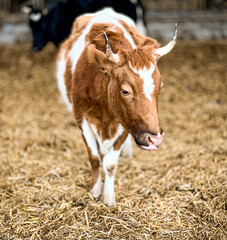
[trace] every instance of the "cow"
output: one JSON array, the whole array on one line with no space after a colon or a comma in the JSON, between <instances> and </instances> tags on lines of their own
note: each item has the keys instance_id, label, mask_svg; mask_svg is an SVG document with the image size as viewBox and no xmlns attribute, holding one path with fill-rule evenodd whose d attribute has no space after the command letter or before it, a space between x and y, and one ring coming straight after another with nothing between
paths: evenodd
<instances>
[{"instance_id":1,"label":"cow","mask_svg":"<svg viewBox=\"0 0 227 240\"><path fill-rule=\"evenodd\" d=\"M80 130L86 146L92 170L92 180L91 193L94 198L99 198L103 193L103 202L108 206L112 207L116 205L116 201L114 189L114 181L118 163L118 159L121 152L125 155L132 156L131 135L139 147L146 150L155 150L159 147L163 140L164 133L160 127L158 116L158 96L163 84L157 65L158 59L169 52L175 45L177 33L176 28L173 39L166 46L160 47L157 41L149 37L144 37L137 32L134 22L129 18L116 12L110 8L105 9L93 14L86 14L79 17L75 22L70 36L61 46L57 58L56 73L59 90L69 110L73 112L76 123ZM104 187L101 179L100 170L102 164L105 175Z\"/></svg>"},{"instance_id":2,"label":"cow","mask_svg":"<svg viewBox=\"0 0 227 240\"><path fill-rule=\"evenodd\" d=\"M59 0L49 4L45 8L43 2L39 0L32 0L34 1L22 7L22 11L29 14L29 24L32 31L33 38L33 42L32 51L41 51L48 42L52 42L58 47L61 42L69 35L71 30L72 24L76 17L82 14L90 12L96 12L104 7L109 6L113 8L116 12L122 13L130 17L135 21L142 34L146 34L146 30L144 16L144 9L140 1L140 0L85 0Z\"/></svg>"}]
</instances>

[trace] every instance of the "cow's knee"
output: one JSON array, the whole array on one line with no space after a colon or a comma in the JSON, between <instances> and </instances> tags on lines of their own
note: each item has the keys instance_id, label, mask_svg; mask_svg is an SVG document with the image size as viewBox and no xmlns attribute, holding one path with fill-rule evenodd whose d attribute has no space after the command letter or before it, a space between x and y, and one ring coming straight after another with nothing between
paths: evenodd
<instances>
[{"instance_id":1,"label":"cow's knee","mask_svg":"<svg viewBox=\"0 0 227 240\"><path fill-rule=\"evenodd\" d=\"M97 158L93 158L91 159L90 160L90 164L91 162L92 169L97 170L95 169L99 169L100 164L100 160Z\"/></svg>"}]
</instances>

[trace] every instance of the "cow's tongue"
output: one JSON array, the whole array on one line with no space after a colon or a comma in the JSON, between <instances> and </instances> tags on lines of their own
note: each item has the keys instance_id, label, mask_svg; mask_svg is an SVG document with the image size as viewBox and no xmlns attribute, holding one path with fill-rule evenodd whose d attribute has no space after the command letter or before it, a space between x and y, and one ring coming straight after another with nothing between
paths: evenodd
<instances>
[{"instance_id":1,"label":"cow's tongue","mask_svg":"<svg viewBox=\"0 0 227 240\"><path fill-rule=\"evenodd\" d=\"M140 145L141 148L149 151L150 150L157 150L157 148L154 144L150 144L152 145L146 146Z\"/></svg>"}]
</instances>

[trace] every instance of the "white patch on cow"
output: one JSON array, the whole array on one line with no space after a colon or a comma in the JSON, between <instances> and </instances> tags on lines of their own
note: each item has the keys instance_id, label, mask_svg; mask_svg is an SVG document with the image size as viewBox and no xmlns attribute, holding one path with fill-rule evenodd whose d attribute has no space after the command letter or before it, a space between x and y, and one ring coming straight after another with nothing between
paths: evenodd
<instances>
[{"instance_id":1,"label":"white patch on cow","mask_svg":"<svg viewBox=\"0 0 227 240\"><path fill-rule=\"evenodd\" d=\"M115 175L117 170L118 160L120 153L121 150L117 151L114 151L113 147L104 157L103 160L103 168L105 175L105 179L103 193L104 203L108 206L115 206L116 204L115 193L114 189L114 185ZM112 169L111 170L111 171L108 170Z\"/></svg>"},{"instance_id":2,"label":"white patch on cow","mask_svg":"<svg viewBox=\"0 0 227 240\"><path fill-rule=\"evenodd\" d=\"M120 24L119 20L122 20L128 24L135 27L135 25L133 21L128 17L121 14L119 14L115 12L110 8L105 8L105 9L98 12L94 14L86 14L86 16L93 16L93 17L80 36L74 44L69 54L70 57L72 62L72 72L74 72L76 67L77 62L81 55L84 49L86 44L85 39L86 35L88 34L91 29L93 24L96 23L109 23L121 28L123 30L124 36L130 43L133 49L137 48L131 36L122 25L123 24Z\"/></svg>"},{"instance_id":3,"label":"white patch on cow","mask_svg":"<svg viewBox=\"0 0 227 240\"><path fill-rule=\"evenodd\" d=\"M86 119L83 119L82 126L82 133L88 146L90 149L93 156L97 156L100 159L98 151L98 148L97 143L95 137L92 132L88 123Z\"/></svg>"},{"instance_id":4,"label":"white patch on cow","mask_svg":"<svg viewBox=\"0 0 227 240\"><path fill-rule=\"evenodd\" d=\"M102 189L103 185L102 181L101 176L100 173L96 183L95 184L91 190L92 191L90 191L93 197L96 198L100 197L102 193L103 187Z\"/></svg>"},{"instance_id":5,"label":"white patch on cow","mask_svg":"<svg viewBox=\"0 0 227 240\"><path fill-rule=\"evenodd\" d=\"M122 146L121 155L121 156L126 157L133 157L133 153L132 140L131 140L132 138L130 134L129 134Z\"/></svg>"},{"instance_id":6,"label":"white patch on cow","mask_svg":"<svg viewBox=\"0 0 227 240\"><path fill-rule=\"evenodd\" d=\"M99 147L101 154L106 155L110 150L113 145L119 136L123 133L124 129L123 129L122 125L119 124L117 131L115 135L112 139L108 139L103 141L102 140L97 131L96 127L93 125L91 125L91 128L93 133L96 137L96 139L99 145Z\"/></svg>"},{"instance_id":7,"label":"white patch on cow","mask_svg":"<svg viewBox=\"0 0 227 240\"><path fill-rule=\"evenodd\" d=\"M69 101L67 94L67 92L65 84L65 78L64 76L66 68L65 54L65 51L62 51L60 61L59 59L57 70L57 78L58 88L65 103L69 111L72 112L72 105Z\"/></svg>"},{"instance_id":8,"label":"white patch on cow","mask_svg":"<svg viewBox=\"0 0 227 240\"><path fill-rule=\"evenodd\" d=\"M145 66L143 69L138 70L132 67L131 64L129 64L130 68L137 74L139 75L142 80L143 80L144 84L143 88L145 96L151 101L152 101L151 96L155 88L154 79L153 81L152 75L155 69L155 66L151 63L150 69L149 67L148 70Z\"/></svg>"},{"instance_id":9,"label":"white patch on cow","mask_svg":"<svg viewBox=\"0 0 227 240\"><path fill-rule=\"evenodd\" d=\"M30 17L30 20L34 21L32 22L37 22L41 19L42 15L39 11L38 13L31 13L29 17Z\"/></svg>"}]
</instances>

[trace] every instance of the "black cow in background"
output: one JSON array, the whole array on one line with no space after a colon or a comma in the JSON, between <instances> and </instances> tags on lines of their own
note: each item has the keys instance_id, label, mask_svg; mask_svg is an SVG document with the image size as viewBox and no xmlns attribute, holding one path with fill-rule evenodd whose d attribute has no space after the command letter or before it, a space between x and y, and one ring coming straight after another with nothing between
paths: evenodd
<instances>
[{"instance_id":1,"label":"black cow in background","mask_svg":"<svg viewBox=\"0 0 227 240\"><path fill-rule=\"evenodd\" d=\"M29 24L32 30L33 38L33 44L32 51L39 51L49 42L53 42L57 47L69 34L71 30L72 24L76 17L82 14L95 12L105 7L112 7L116 11L124 14L128 16L132 19L139 25L141 29L140 33L145 35L146 31L144 17L144 9L140 1L141 0L61 0L53 1L44 7L44 1L42 0L40 5L40 0L33 0L29 5L29 3L21 9L23 11L29 14Z\"/></svg>"}]
</instances>

